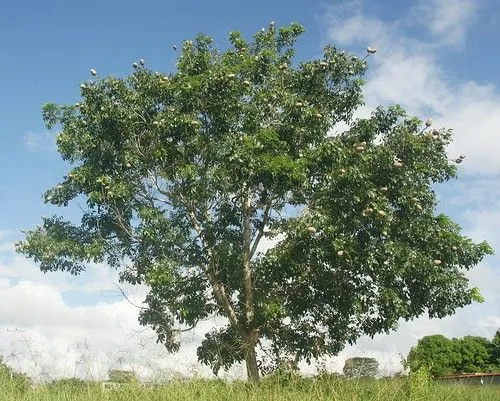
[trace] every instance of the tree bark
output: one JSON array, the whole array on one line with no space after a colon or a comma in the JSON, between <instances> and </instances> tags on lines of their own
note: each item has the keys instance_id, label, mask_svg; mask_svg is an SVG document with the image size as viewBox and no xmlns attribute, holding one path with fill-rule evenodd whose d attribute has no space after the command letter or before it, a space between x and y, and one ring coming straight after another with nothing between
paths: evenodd
<instances>
[{"instance_id":1,"label":"tree bark","mask_svg":"<svg viewBox=\"0 0 500 401\"><path fill-rule=\"evenodd\" d=\"M249 189L245 188L244 192L243 207L242 213L243 217L243 242L242 247L243 255L243 278L245 301L245 325L248 331L252 325L254 318L254 311L253 294L254 290L253 285L251 263L251 211L251 197ZM260 380L255 347L258 340L258 332L251 330L244 336L245 358L248 380L252 383L256 384Z\"/></svg>"},{"instance_id":2,"label":"tree bark","mask_svg":"<svg viewBox=\"0 0 500 401\"><path fill-rule=\"evenodd\" d=\"M256 349L257 339L258 341L257 333L254 332L247 336L244 341L245 351L245 360L247 373L247 377L248 381L254 384L258 384L260 381L260 377L259 370L257 362Z\"/></svg>"},{"instance_id":3,"label":"tree bark","mask_svg":"<svg viewBox=\"0 0 500 401\"><path fill-rule=\"evenodd\" d=\"M252 323L254 316L253 293L253 287L250 255L251 247L251 223L250 219L251 209L251 198L249 190L245 188L245 194L242 213L243 215L243 242L242 246L243 258L243 277L245 301L245 315L247 327Z\"/></svg>"}]
</instances>

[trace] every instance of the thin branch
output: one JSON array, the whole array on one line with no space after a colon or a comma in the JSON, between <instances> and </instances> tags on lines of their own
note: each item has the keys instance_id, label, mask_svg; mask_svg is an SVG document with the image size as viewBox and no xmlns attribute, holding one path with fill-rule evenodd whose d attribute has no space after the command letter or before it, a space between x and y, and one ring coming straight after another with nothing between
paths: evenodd
<instances>
[{"instance_id":1,"label":"thin branch","mask_svg":"<svg viewBox=\"0 0 500 401\"><path fill-rule=\"evenodd\" d=\"M138 305L131 301L128 296L125 292L123 288L116 284L113 284L118 290L128 303L133 306L139 309L143 310L147 310L149 308L142 306Z\"/></svg>"},{"instance_id":2,"label":"thin branch","mask_svg":"<svg viewBox=\"0 0 500 401\"><path fill-rule=\"evenodd\" d=\"M137 308L143 310L152 310L149 308L138 305L131 301L125 292L122 288L115 284L114 285L125 299L128 303ZM194 329L197 325L199 323L200 319L196 319L196 320L193 324L188 327L184 329L173 329L173 331L180 332L187 332ZM158 315L163 317L163 313L161 311L153 310Z\"/></svg>"},{"instance_id":3,"label":"thin branch","mask_svg":"<svg viewBox=\"0 0 500 401\"><path fill-rule=\"evenodd\" d=\"M114 222L126 233L130 240L134 239L134 232L131 227L130 225L130 221L127 221L128 224L125 224L126 221L118 206L117 207L116 202L113 202L113 204L109 206L114 215L113 218Z\"/></svg>"},{"instance_id":4,"label":"thin branch","mask_svg":"<svg viewBox=\"0 0 500 401\"><path fill-rule=\"evenodd\" d=\"M156 175L152 177L149 178L152 178L152 182L159 193L167 197L167 198L171 198L172 194L173 193L163 190L165 189L160 188L158 181L158 177Z\"/></svg>"},{"instance_id":5,"label":"thin branch","mask_svg":"<svg viewBox=\"0 0 500 401\"><path fill-rule=\"evenodd\" d=\"M272 207L272 200L270 199L266 205L266 207L264 211L263 219L260 227L251 247L250 253L249 256L250 260L252 260L259 244L264 234L265 227L266 227L269 221L270 214Z\"/></svg>"}]
</instances>

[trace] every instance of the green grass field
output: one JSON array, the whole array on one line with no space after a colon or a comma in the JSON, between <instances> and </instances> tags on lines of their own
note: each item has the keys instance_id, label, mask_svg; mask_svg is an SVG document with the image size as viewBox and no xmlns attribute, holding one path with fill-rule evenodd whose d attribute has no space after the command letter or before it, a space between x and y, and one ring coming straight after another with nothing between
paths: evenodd
<instances>
[{"instance_id":1,"label":"green grass field","mask_svg":"<svg viewBox=\"0 0 500 401\"><path fill-rule=\"evenodd\" d=\"M242 381L228 383L216 380L193 379L185 382L177 381L148 387L131 384L115 390L103 390L100 383L82 382L75 384L39 385L28 388L16 387L7 379L0 383L0 401L63 401L78 400L85 401L108 400L135 401L133 400L150 401L198 400L203 401L265 400L280 401L317 400L340 401L369 400L378 401L393 400L397 401L412 400L449 400L500 401L500 385L479 385L453 384L434 382L416 382L406 378L371 380L347 380L329 376L310 378L279 378L265 379L260 386L254 387Z\"/></svg>"}]
</instances>

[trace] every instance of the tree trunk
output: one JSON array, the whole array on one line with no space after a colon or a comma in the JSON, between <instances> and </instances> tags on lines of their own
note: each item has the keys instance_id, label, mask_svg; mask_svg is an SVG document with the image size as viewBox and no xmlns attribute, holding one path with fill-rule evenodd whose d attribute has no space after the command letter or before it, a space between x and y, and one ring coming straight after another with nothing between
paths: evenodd
<instances>
[{"instance_id":1,"label":"tree trunk","mask_svg":"<svg viewBox=\"0 0 500 401\"><path fill-rule=\"evenodd\" d=\"M247 374L248 381L254 384L258 384L260 381L259 369L258 368L256 352L256 345L255 334L253 333L246 338L245 345L245 360L246 364Z\"/></svg>"},{"instance_id":2,"label":"tree trunk","mask_svg":"<svg viewBox=\"0 0 500 401\"><path fill-rule=\"evenodd\" d=\"M251 215L252 211L251 196L247 186L245 184L243 207L242 213L243 219L243 241L242 246L243 266L243 278L245 302L245 321L244 326L251 327L254 319L253 286L251 262L251 240L252 242ZM248 379L251 383L256 384L260 381L259 372L255 350L259 335L256 331L250 330L244 334L243 338L245 350L245 359Z\"/></svg>"}]
</instances>

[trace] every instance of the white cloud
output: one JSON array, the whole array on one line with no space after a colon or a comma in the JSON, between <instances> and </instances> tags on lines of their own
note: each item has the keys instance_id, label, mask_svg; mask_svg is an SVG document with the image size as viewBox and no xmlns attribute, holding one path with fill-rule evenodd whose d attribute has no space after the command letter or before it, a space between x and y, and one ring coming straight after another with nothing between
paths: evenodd
<instances>
[{"instance_id":1,"label":"white cloud","mask_svg":"<svg viewBox=\"0 0 500 401\"><path fill-rule=\"evenodd\" d=\"M56 150L56 138L54 133L49 132L37 133L31 132L27 132L23 137L23 143L26 148L31 152L41 151L48 152L52 152Z\"/></svg>"},{"instance_id":2,"label":"white cloud","mask_svg":"<svg viewBox=\"0 0 500 401\"><path fill-rule=\"evenodd\" d=\"M107 370L112 368L133 369L142 377L149 378L156 376L188 375L195 371L205 375L210 375L210 369L197 363L196 347L205 332L217 323L213 321L202 322L196 330L181 335L182 345L181 352L177 354L168 354L162 346L156 343L156 337L152 330L140 326L137 320L138 310L125 300L109 303L98 303L97 305L72 307L65 304L61 293L55 288L31 282L13 283L1 278L0 283L0 305L15 305L15 308L1 308L0 329L4 334L0 337L0 350L8 364L16 369L26 372L36 379L73 376L97 379L106 377ZM237 366L229 375L240 374Z\"/></svg>"},{"instance_id":3,"label":"white cloud","mask_svg":"<svg viewBox=\"0 0 500 401\"><path fill-rule=\"evenodd\" d=\"M498 209L500 206L500 201L492 205L492 209L489 208L481 210L473 209L466 209L464 213L468 221L475 223L469 234L472 238L481 238L488 241L493 247L500 248L500 239L498 235L498 228L500 225L500 210Z\"/></svg>"},{"instance_id":4,"label":"white cloud","mask_svg":"<svg viewBox=\"0 0 500 401\"><path fill-rule=\"evenodd\" d=\"M77 277L61 272L43 274L36 265L15 253L10 233L0 234L0 333L0 353L8 364L17 370L26 372L36 380L73 376L97 379L106 377L107 370L112 368L133 369L143 378L162 378L174 375L186 376L194 373L211 376L210 369L197 363L196 348L203 338L205 332L217 325L221 325L221 319L209 319L200 323L195 330L181 334L181 351L177 354L168 354L162 345L156 344L155 332L138 324L139 308L147 291L145 287L121 285L131 302L124 299L116 288L118 277L116 272L103 266L90 266L85 273ZM81 305L70 305L65 299L66 295L77 292ZM240 377L244 373L241 366L235 366L225 377ZM98 301L88 304L87 298ZM102 296L111 293L112 297Z\"/></svg>"},{"instance_id":5,"label":"white cloud","mask_svg":"<svg viewBox=\"0 0 500 401\"><path fill-rule=\"evenodd\" d=\"M433 36L440 44L454 46L462 46L465 44L467 31L476 18L478 9L478 2L475 0L420 0L414 8L410 11L410 15L418 20L422 26L427 28Z\"/></svg>"},{"instance_id":6,"label":"white cloud","mask_svg":"<svg viewBox=\"0 0 500 401\"><path fill-rule=\"evenodd\" d=\"M210 376L210 370L196 362L196 348L206 331L221 323L212 319L202 322L197 329L182 336L183 346L178 354L170 355L159 345L155 344L155 334L150 330L140 326L137 321L138 309L120 297L100 302L93 305L69 306L63 295L69 291L85 289L91 297L114 288L116 273L96 265L81 277L72 277L62 273L41 274L34 264L14 254L0 259L0 330L5 334L0 337L0 352L14 368L27 372L38 380L63 376L74 376L89 378L104 378L109 368L134 369L143 378L164 378L175 374L180 375L200 374ZM480 287L487 303L473 305L446 319L430 321L424 318L407 323L402 323L398 331L389 335L378 335L373 339L361 338L355 346L349 346L335 358L326 358L326 366L332 370L341 371L346 358L363 355L375 357L379 360L382 373L387 374L400 370L400 354L405 355L418 339L425 335L440 333L449 336L478 335L491 337L500 322L498 311L500 300L497 285L500 279L498 270L485 263L471 272L472 285ZM498 220L485 216L480 218L470 215L468 229L475 240L490 235ZM140 304L146 289L127 286L126 291L135 304ZM228 373L226 377L244 377L244 368L240 365L235 367ZM11 244L2 244L4 257L8 250L13 251ZM315 364L311 366L302 365L305 372L314 372ZM9 278L15 270L20 274ZM21 329L17 333L6 329Z\"/></svg>"},{"instance_id":7,"label":"white cloud","mask_svg":"<svg viewBox=\"0 0 500 401\"><path fill-rule=\"evenodd\" d=\"M378 52L367 60L370 66L365 89L366 106L361 110L363 114L379 105L402 104L410 114L422 118L433 117L435 127L446 126L454 129L454 141L449 150L450 156L467 154L459 170L467 175L459 184L453 184L454 192L440 197L445 214L454 211L465 224L465 233L477 241L488 240L492 246L500 245L497 234L500 218L498 197L500 162L497 152L500 147L500 137L496 134L500 123L500 94L493 84L482 85L475 82L454 82L446 65L440 62L440 51L449 46L458 48L466 43L466 34L477 14L477 2L471 1L424 0L394 21L385 21L367 13L362 1L335 4L327 15L328 37L340 47L363 49L367 46L378 47ZM337 357L330 361L331 366L338 370L342 368L344 359L355 355L366 354L382 358L381 367L391 371L401 369L399 354L405 355L421 336L439 333L449 336L478 335L491 338L500 325L500 297L497 290L500 279L500 272L493 262L499 259L491 257L469 273L471 285L479 287L486 300L485 304L474 304L445 319L433 320L422 318L402 323L395 333L377 336L373 339L361 339L354 347L348 347ZM418 24L417 32L427 28L432 36L430 40L408 34Z\"/></svg>"},{"instance_id":8,"label":"white cloud","mask_svg":"<svg viewBox=\"0 0 500 401\"><path fill-rule=\"evenodd\" d=\"M380 41L381 39L388 40L392 36L391 31L397 28L387 24L375 17L372 17L363 13L363 1L357 0L356 1L340 2L330 7L327 13L328 25L328 35L340 43L356 44L360 43L366 46L373 45L375 40Z\"/></svg>"},{"instance_id":9,"label":"white cloud","mask_svg":"<svg viewBox=\"0 0 500 401\"><path fill-rule=\"evenodd\" d=\"M487 176L497 176L500 172L500 160L496 150L500 148L500 138L497 131L500 124L500 92L492 83L483 85L476 82L455 82L450 75L449 66L440 63L440 53L444 44L440 42L429 41L406 34L411 24L407 19L419 9L431 14L430 10L434 10L435 18L443 24L457 16L461 34L465 35L467 24L475 17L476 9L471 1L455 2L429 0L425 2L421 1L418 7L410 10L408 15L391 22L386 22L364 13L362 2L335 5L327 15L329 27L327 32L329 39L343 46L364 49L367 45L378 47L379 51L368 59L369 67L368 81L365 87L365 97L367 105L373 108L380 104L387 105L397 103L403 105L410 114L423 118L432 117L436 127L443 126L454 130L454 142L450 147L450 157L463 153L469 155L462 165L462 170L469 174L481 174ZM428 14L419 27L427 27L433 21Z\"/></svg>"}]
</instances>

